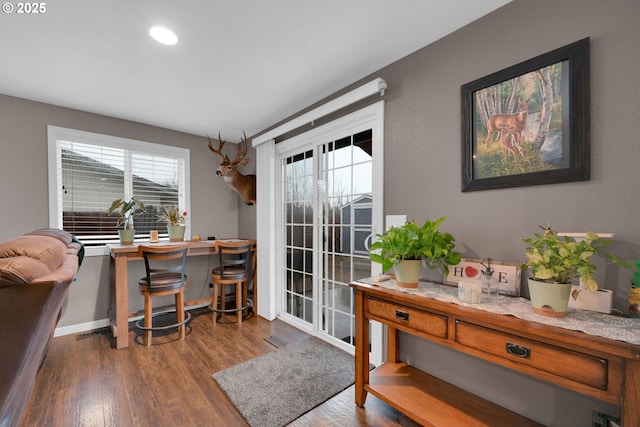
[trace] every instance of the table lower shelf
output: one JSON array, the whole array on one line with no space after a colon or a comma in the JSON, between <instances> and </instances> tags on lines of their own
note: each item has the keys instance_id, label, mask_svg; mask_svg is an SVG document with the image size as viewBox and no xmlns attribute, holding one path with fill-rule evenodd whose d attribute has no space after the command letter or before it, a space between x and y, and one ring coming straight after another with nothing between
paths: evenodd
<instances>
[{"instance_id":1,"label":"table lower shelf","mask_svg":"<svg viewBox=\"0 0 640 427\"><path fill-rule=\"evenodd\" d=\"M365 384L365 390L369 392L411 418L425 426L442 427L448 426L489 427L538 426L542 425L437 378L423 372L404 363L385 363L370 373L369 384Z\"/></svg>"}]
</instances>

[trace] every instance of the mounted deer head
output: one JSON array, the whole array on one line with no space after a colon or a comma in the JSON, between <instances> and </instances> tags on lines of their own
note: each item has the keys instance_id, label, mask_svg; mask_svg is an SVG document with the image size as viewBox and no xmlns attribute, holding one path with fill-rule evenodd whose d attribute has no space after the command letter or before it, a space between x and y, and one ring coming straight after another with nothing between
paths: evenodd
<instances>
[{"instance_id":1,"label":"mounted deer head","mask_svg":"<svg viewBox=\"0 0 640 427\"><path fill-rule=\"evenodd\" d=\"M256 202L256 175L243 175L236 169L240 166L244 166L248 164L249 160L244 158L247 151L247 138L245 133L243 132L244 137L240 143L238 149L231 147L237 156L231 161L228 156L222 154L222 149L227 140L222 140L219 132L218 137L218 149L214 148L211 139L207 136L209 149L214 153L220 156L222 160L215 174L223 177L225 181L240 197L245 204L252 205Z\"/></svg>"}]
</instances>

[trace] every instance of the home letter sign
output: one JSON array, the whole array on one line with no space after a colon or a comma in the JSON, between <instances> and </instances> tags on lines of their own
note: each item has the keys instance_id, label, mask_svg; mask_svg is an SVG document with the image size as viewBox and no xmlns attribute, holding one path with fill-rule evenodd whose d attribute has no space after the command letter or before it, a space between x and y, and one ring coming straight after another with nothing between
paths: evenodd
<instances>
[{"instance_id":1,"label":"home letter sign","mask_svg":"<svg viewBox=\"0 0 640 427\"><path fill-rule=\"evenodd\" d=\"M493 274L499 285L499 293L505 295L516 296L520 296L520 287L521 273L520 264L496 261L492 259L491 266L494 270ZM487 264L486 260L474 259L466 259L464 257L458 265L450 267L446 280L455 284L461 280L466 279L473 279L480 280L482 276L482 272L485 268L482 263Z\"/></svg>"}]
</instances>

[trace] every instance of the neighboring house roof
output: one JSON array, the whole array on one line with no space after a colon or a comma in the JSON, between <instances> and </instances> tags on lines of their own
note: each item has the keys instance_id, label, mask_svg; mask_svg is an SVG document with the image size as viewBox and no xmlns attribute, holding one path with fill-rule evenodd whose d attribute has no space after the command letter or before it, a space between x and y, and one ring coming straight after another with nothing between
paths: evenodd
<instances>
[{"instance_id":1,"label":"neighboring house roof","mask_svg":"<svg viewBox=\"0 0 640 427\"><path fill-rule=\"evenodd\" d=\"M340 206L341 209L348 208L348 207L356 204L371 203L372 201L372 195L370 194L365 194L356 198L348 203L343 204L345 205Z\"/></svg>"},{"instance_id":2,"label":"neighboring house roof","mask_svg":"<svg viewBox=\"0 0 640 427\"><path fill-rule=\"evenodd\" d=\"M124 172L120 169L110 165L80 154L68 149L62 149L62 159L75 162L77 168L86 172L93 172L102 176L107 175L111 175L115 178L124 179ZM142 187L148 187L153 188L154 192L159 193L158 195L162 195L163 191L168 196L175 196L177 190L173 188L147 179L134 174L133 179L134 185ZM162 190L166 188L166 192Z\"/></svg>"}]
</instances>

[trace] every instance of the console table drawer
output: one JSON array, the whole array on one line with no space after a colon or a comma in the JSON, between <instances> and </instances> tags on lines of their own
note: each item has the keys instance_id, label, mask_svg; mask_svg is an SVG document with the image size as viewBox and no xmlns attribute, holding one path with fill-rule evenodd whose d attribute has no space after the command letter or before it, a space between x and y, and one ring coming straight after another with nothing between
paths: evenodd
<instances>
[{"instance_id":1,"label":"console table drawer","mask_svg":"<svg viewBox=\"0 0 640 427\"><path fill-rule=\"evenodd\" d=\"M463 322L456 322L456 342L465 346L487 353L567 379L600 390L607 390L607 361L593 356L499 332Z\"/></svg>"},{"instance_id":2,"label":"console table drawer","mask_svg":"<svg viewBox=\"0 0 640 427\"><path fill-rule=\"evenodd\" d=\"M368 298L368 311L370 315L379 317L395 324L408 327L416 331L443 338L447 338L447 319L446 317L400 305L377 299Z\"/></svg>"}]
</instances>

